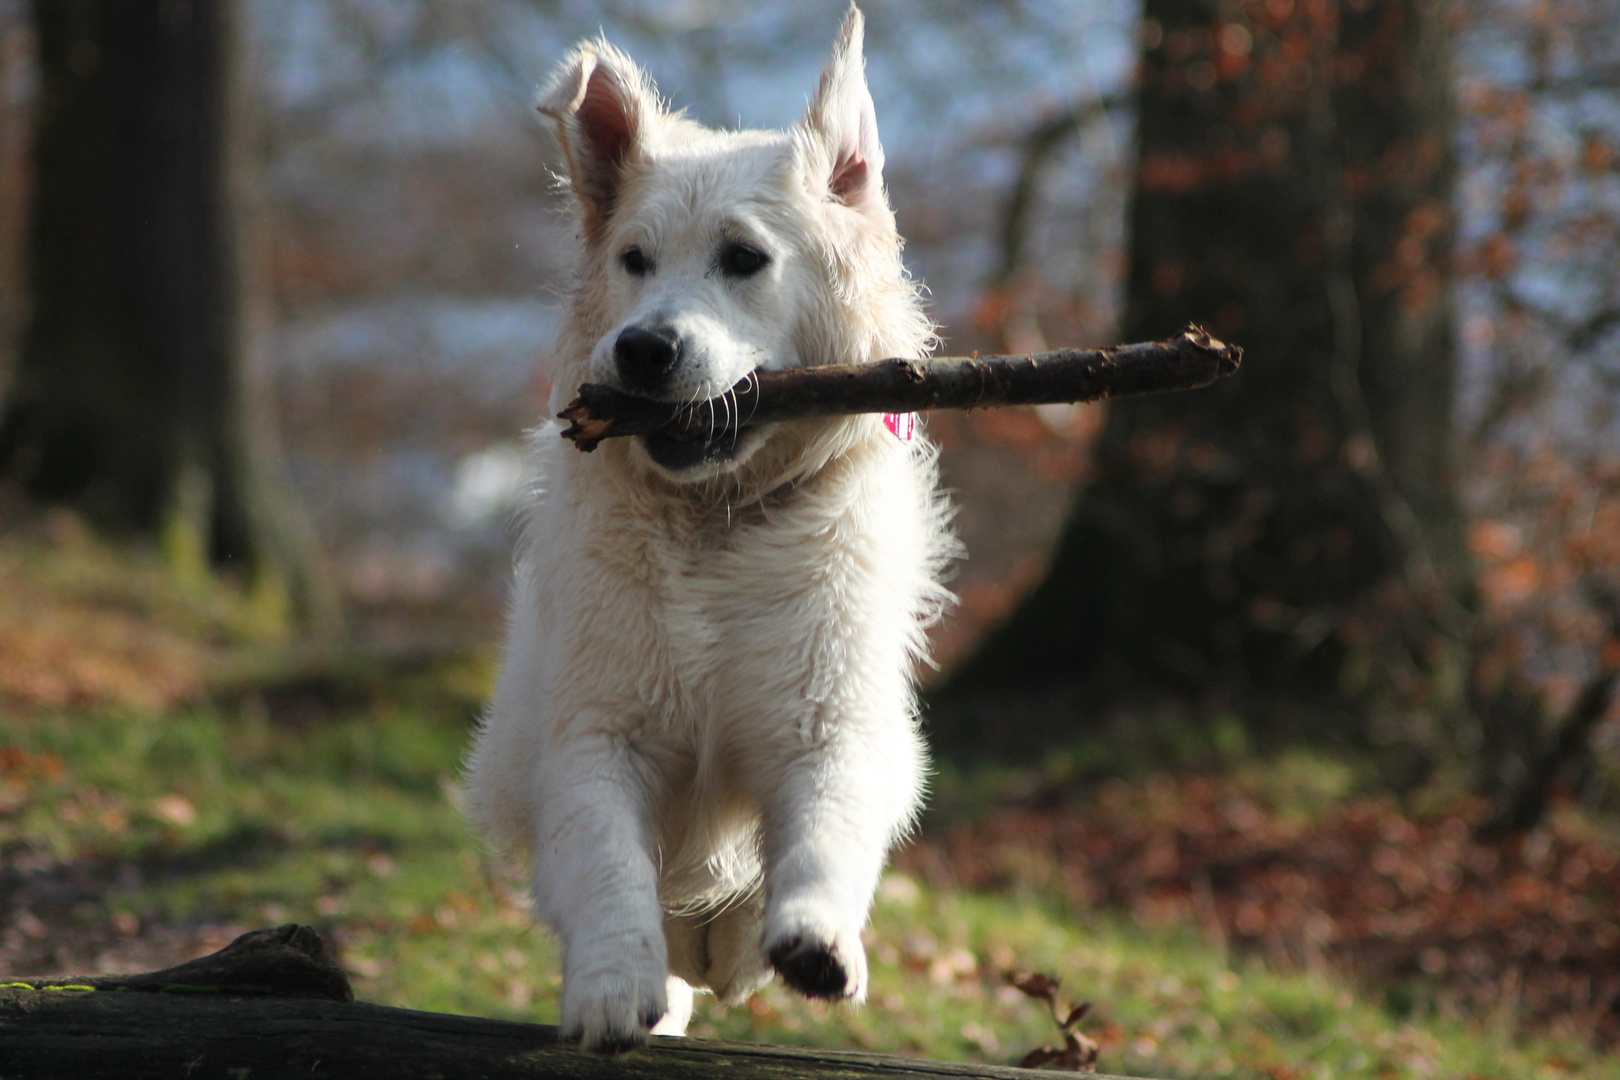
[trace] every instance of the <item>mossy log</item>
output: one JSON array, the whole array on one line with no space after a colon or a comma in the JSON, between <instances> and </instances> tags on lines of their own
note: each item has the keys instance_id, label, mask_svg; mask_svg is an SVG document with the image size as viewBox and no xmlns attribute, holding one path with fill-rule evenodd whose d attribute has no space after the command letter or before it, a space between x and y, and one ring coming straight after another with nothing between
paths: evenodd
<instances>
[{"instance_id":1,"label":"mossy log","mask_svg":"<svg viewBox=\"0 0 1620 1080\"><path fill-rule=\"evenodd\" d=\"M1018 1078L1038 1075L1018 1068L933 1062L894 1056L823 1051L675 1038L654 1038L648 1047L619 1057L592 1056L561 1040L556 1027L414 1011L355 1002L344 972L329 958L316 931L291 925L248 933L218 953L160 972L130 976L6 980L0 983L0 1076L83 1080L187 1077L191 1080L308 1080L312 1078L411 1080L471 1078L634 1078L684 1080L722 1076L735 1080L954 1078Z\"/></svg>"}]
</instances>

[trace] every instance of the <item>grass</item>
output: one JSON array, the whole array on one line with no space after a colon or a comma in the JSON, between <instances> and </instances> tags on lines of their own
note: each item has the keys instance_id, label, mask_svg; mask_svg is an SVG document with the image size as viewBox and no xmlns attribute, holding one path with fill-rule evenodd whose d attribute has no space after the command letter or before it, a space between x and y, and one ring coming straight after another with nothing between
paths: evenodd
<instances>
[{"instance_id":1,"label":"grass","mask_svg":"<svg viewBox=\"0 0 1620 1080\"><path fill-rule=\"evenodd\" d=\"M316 722L295 729L277 723L251 692L234 703L152 712L113 710L0 712L0 851L25 851L86 872L102 885L98 894L49 915L51 934L113 925L135 938L161 927L212 925L229 931L289 921L311 922L336 942L362 999L422 1009L555 1022L559 989L557 947L528 917L519 886L472 842L453 807L452 787L479 679L464 666L397 681ZM1097 1003L1082 1029L1101 1045L1103 1071L1157 1077L1409 1077L1620 1078L1620 1062L1579 1044L1516 1038L1510 1017L1482 1025L1443 1015L1420 994L1361 989L1326 972L1273 972L1257 961L1228 958L1187 927L1144 927L1113 916L1069 911L1041 895L991 895L937 891L892 874L882 886L867 943L872 966L871 1004L860 1010L804 1002L774 984L743 1007L727 1009L701 998L692 1033L710 1037L899 1052L948 1059L1009 1062L1056 1035L1044 1009L1004 984L1005 971L1031 968L1063 977L1066 990Z\"/></svg>"},{"instance_id":2,"label":"grass","mask_svg":"<svg viewBox=\"0 0 1620 1080\"><path fill-rule=\"evenodd\" d=\"M0 534L0 974L50 974L15 968L47 955L66 965L165 965L220 945L242 930L296 920L317 926L337 948L361 999L421 1009L555 1023L560 989L557 946L526 911L521 883L478 848L454 810L453 784L473 713L488 689L489 664L471 660L405 673L356 664L313 674L288 659L272 617L232 590L194 583L182 589L156 554L102 546L70 519L58 516L33 529ZM1255 958L1229 957L1186 925L1154 924L1068 907L1040 891L994 894L935 889L894 873L882 885L867 940L872 970L870 1004L859 1010L803 1001L773 984L741 1008L699 999L694 1036L897 1052L947 1059L1009 1063L1058 1035L1044 1008L1005 984L1006 972L1023 968L1062 977L1066 992L1097 1004L1081 1029L1100 1045L1102 1071L1157 1077L1329 1078L1620 1078L1620 1057L1601 1055L1580 1041L1522 1037L1510 1010L1480 1023L1459 1018L1422 982L1367 988L1325 971L1276 971ZM1174 728L1154 753L1122 758L1118 739L1053 755L1036 785L1100 775L1127 775L1154 789L1142 761L1214 760L1263 800L1309 816L1341 801L1355 781L1352 770L1307 754L1254 755L1236 719L1197 731ZM1028 775L942 775L935 822L987 814Z\"/></svg>"}]
</instances>

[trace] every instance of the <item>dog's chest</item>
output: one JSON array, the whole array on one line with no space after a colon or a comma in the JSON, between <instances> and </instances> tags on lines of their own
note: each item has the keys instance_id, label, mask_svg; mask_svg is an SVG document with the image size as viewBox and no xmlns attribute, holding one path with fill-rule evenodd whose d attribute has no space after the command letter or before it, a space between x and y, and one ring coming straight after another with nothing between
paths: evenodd
<instances>
[{"instance_id":1,"label":"dog's chest","mask_svg":"<svg viewBox=\"0 0 1620 1080\"><path fill-rule=\"evenodd\" d=\"M619 571L634 581L634 594L645 615L639 626L648 640L625 639L625 647L640 658L658 661L641 669L653 680L643 697L696 714L710 714L718 702L754 697L766 686L794 698L809 694L812 673L804 661L825 629L832 597L843 590L832 529L805 529L797 522L774 520L745 521L735 512L731 517L665 520L638 531L639 543Z\"/></svg>"}]
</instances>

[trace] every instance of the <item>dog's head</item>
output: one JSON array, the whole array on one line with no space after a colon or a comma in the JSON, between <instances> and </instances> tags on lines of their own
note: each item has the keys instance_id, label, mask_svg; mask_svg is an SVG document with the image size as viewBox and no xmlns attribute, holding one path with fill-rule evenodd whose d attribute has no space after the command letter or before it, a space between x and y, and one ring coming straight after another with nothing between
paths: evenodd
<instances>
[{"instance_id":1,"label":"dog's head","mask_svg":"<svg viewBox=\"0 0 1620 1080\"><path fill-rule=\"evenodd\" d=\"M559 366L557 387L565 399L583 379L656 400L691 402L720 397L753 371L921 354L932 336L898 257L899 241L882 182L883 153L864 73L862 17L852 5L803 121L788 132L713 132L668 111L647 76L625 55L600 40L577 47L542 94L538 108L556 121L572 189L581 211L586 252L574 313L581 354ZM773 436L741 419L707 439L682 443L657 435L635 440L643 459L672 480L700 480L736 468Z\"/></svg>"}]
</instances>

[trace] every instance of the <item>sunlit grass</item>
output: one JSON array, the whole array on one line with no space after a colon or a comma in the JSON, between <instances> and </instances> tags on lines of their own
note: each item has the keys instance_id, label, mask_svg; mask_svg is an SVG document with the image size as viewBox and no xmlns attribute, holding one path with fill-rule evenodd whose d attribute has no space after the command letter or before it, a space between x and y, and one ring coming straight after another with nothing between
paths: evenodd
<instances>
[{"instance_id":1,"label":"sunlit grass","mask_svg":"<svg viewBox=\"0 0 1620 1080\"><path fill-rule=\"evenodd\" d=\"M435 693L409 683L397 693L296 729L276 725L250 694L230 708L199 708L167 714L63 714L3 717L0 741L12 747L0 772L0 848L21 845L110 868L107 900L76 911L74 918L149 925L205 922L244 928L294 921L316 924L337 944L362 999L417 1008L555 1023L560 989L557 947L527 916L519 885L480 851L453 809L451 792L475 695ZM806 1002L773 985L745 1006L727 1009L701 998L692 1033L722 1038L900 1052L949 1059L1009 1062L1057 1035L1042 1007L1005 985L1006 971L1033 968L1063 977L1066 993L1097 1003L1082 1029L1101 1044L1103 1071L1162 1077L1620 1077L1620 1060L1598 1057L1577 1042L1514 1041L1511 1021L1481 1025L1446 1016L1418 996L1393 1013L1384 996L1325 972L1274 972L1255 960L1228 958L1188 927L1141 927L1112 916L1072 912L1039 895L983 895L936 891L895 874L884 881L868 940L872 969L870 1004L860 1010ZM1307 808L1341 781L1309 764L1285 761L1266 782ZM474 691L478 673L458 670L455 678Z\"/></svg>"}]
</instances>

